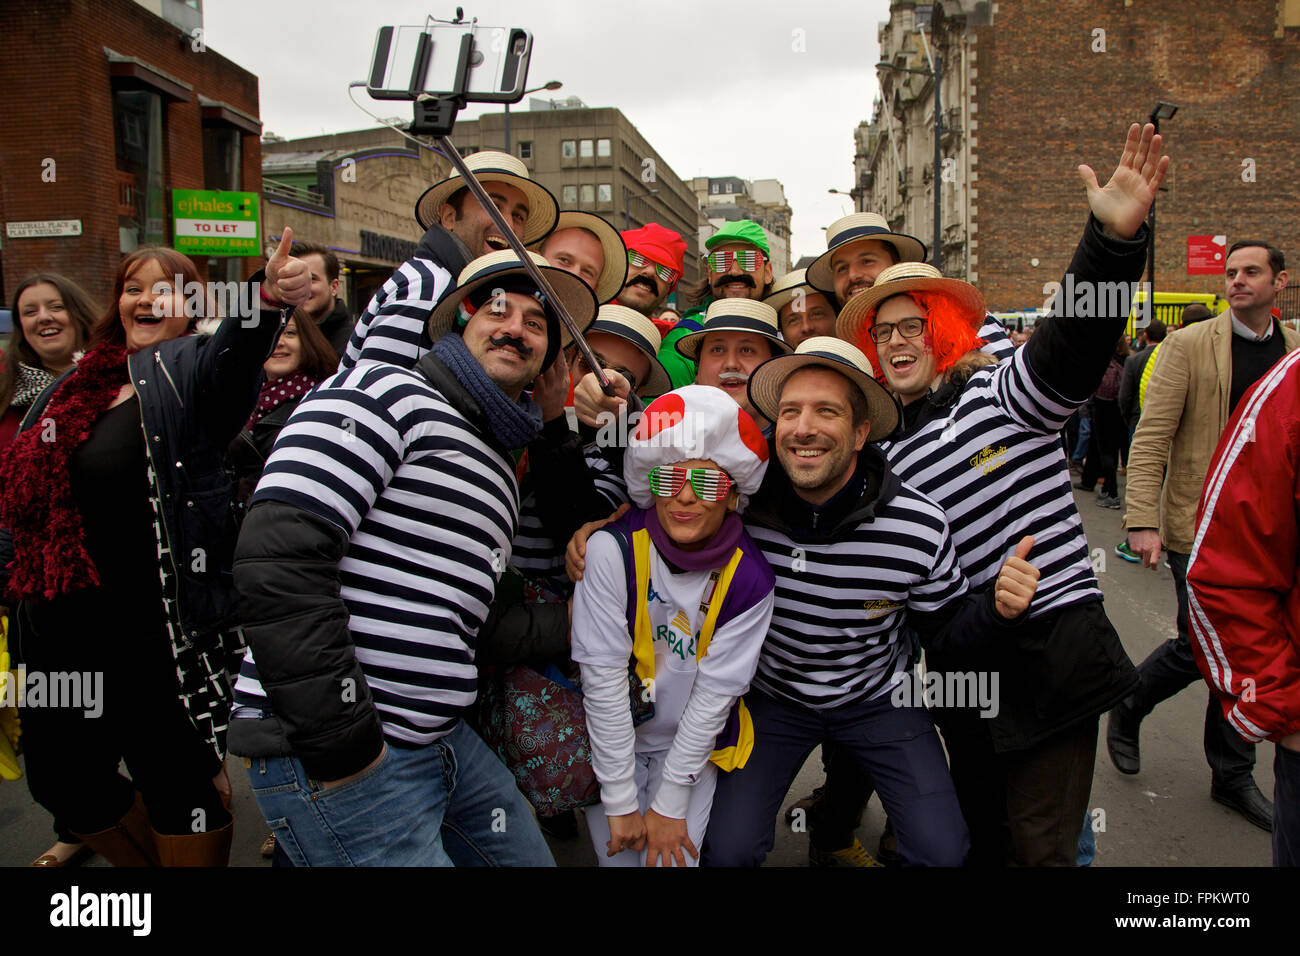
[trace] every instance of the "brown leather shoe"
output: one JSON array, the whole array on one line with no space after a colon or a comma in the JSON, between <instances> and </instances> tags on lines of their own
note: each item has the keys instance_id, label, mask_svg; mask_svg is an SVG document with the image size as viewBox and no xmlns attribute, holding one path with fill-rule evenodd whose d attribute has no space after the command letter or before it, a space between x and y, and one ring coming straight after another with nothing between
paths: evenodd
<instances>
[{"instance_id":1,"label":"brown leather shoe","mask_svg":"<svg viewBox=\"0 0 1300 956\"><path fill-rule=\"evenodd\" d=\"M233 838L233 819L223 827L214 831L180 835L163 835L154 830L153 837L158 847L161 865L165 867L228 867Z\"/></svg>"},{"instance_id":2,"label":"brown leather shoe","mask_svg":"<svg viewBox=\"0 0 1300 956\"><path fill-rule=\"evenodd\" d=\"M85 845L108 860L112 865L122 867L155 867L159 865L158 850L153 839L153 834L141 794L136 791L134 804L124 817L114 826L102 831L90 834L74 833Z\"/></svg>"}]
</instances>

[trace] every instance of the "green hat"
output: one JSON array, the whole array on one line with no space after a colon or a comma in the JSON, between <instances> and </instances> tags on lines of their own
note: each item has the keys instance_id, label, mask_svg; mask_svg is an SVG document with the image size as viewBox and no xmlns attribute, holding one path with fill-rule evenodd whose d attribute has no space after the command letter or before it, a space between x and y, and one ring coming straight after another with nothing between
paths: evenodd
<instances>
[{"instance_id":1,"label":"green hat","mask_svg":"<svg viewBox=\"0 0 1300 956\"><path fill-rule=\"evenodd\" d=\"M728 242L743 242L755 246L770 260L770 251L767 239L761 227L753 221L747 220L728 221L714 234L705 241L706 249L711 251L716 245Z\"/></svg>"}]
</instances>

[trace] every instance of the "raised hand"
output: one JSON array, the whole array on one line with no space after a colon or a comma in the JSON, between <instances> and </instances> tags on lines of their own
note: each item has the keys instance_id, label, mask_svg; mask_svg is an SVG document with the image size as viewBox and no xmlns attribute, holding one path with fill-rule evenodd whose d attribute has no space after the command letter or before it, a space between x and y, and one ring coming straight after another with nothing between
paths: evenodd
<instances>
[{"instance_id":1,"label":"raised hand","mask_svg":"<svg viewBox=\"0 0 1300 956\"><path fill-rule=\"evenodd\" d=\"M311 277L309 265L290 255L293 238L292 229L286 226L276 251L267 262L265 269L267 293L271 299L285 306L295 307L304 304L311 296Z\"/></svg>"},{"instance_id":2,"label":"raised hand","mask_svg":"<svg viewBox=\"0 0 1300 956\"><path fill-rule=\"evenodd\" d=\"M1101 187L1091 167L1081 164L1077 170L1087 190L1089 207L1108 233L1122 239L1133 239L1144 221L1169 168L1170 157L1161 155L1163 142L1151 123L1141 127L1135 123L1130 127L1119 164L1105 186Z\"/></svg>"},{"instance_id":3,"label":"raised hand","mask_svg":"<svg viewBox=\"0 0 1300 956\"><path fill-rule=\"evenodd\" d=\"M1016 618L1027 610L1036 591L1040 572L1026 560L1034 544L1033 536L1025 536L1018 544L1013 555L1004 562L995 583L995 609L999 616L1009 620Z\"/></svg>"}]
</instances>

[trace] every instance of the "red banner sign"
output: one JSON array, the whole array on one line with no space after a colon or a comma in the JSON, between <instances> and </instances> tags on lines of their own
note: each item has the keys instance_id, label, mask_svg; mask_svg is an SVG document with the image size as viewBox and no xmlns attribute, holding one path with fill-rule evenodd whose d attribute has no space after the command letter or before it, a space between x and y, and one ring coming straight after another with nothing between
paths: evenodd
<instances>
[{"instance_id":1,"label":"red banner sign","mask_svg":"<svg viewBox=\"0 0 1300 956\"><path fill-rule=\"evenodd\" d=\"M1225 269L1226 247L1226 235L1216 236L1189 236L1187 243L1187 275L1223 274Z\"/></svg>"}]
</instances>

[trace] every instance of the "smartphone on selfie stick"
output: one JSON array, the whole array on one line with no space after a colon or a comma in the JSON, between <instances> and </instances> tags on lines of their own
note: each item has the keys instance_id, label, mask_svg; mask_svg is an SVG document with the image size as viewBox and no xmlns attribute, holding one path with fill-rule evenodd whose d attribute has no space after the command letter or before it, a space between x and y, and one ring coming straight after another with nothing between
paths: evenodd
<instances>
[{"instance_id":1,"label":"smartphone on selfie stick","mask_svg":"<svg viewBox=\"0 0 1300 956\"><path fill-rule=\"evenodd\" d=\"M476 18L466 23L459 7L454 21L439 21L429 16L424 26L384 26L379 29L366 88L373 99L413 101L415 114L409 132L432 136L524 266L529 276L552 304L607 396L615 393L596 356L544 275L452 143L450 136L457 114L468 102L517 103L523 98L532 46L532 35L525 29L478 26ZM629 405L635 404L635 395L629 395Z\"/></svg>"}]
</instances>

